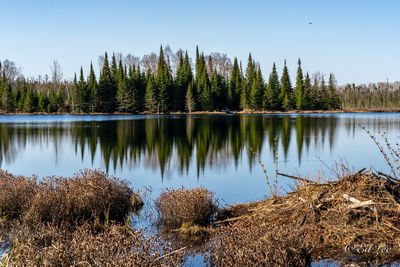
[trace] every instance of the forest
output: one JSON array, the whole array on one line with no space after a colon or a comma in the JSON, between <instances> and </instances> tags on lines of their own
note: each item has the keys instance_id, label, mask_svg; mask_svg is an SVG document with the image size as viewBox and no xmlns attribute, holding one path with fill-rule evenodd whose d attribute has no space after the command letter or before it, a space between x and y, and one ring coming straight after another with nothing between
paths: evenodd
<instances>
[{"instance_id":1,"label":"forest","mask_svg":"<svg viewBox=\"0 0 400 267\"><path fill-rule=\"evenodd\" d=\"M28 78L23 76L13 62L8 60L0 61L0 108L3 113L72 113L76 114L91 113L158 113L229 110L237 111L242 110L252 111L257 110L279 111L298 110L333 110L345 108L394 108L400 105L400 83L386 83L363 85L350 84L343 86L337 86L334 74L330 74L326 81L322 73L304 73L299 59L293 86L285 60L281 75L280 76L274 62L269 77L264 78L259 64L249 54L246 67L236 58L232 61L226 54L216 53L206 55L196 47L195 64L185 51L179 50L175 53L167 46L165 50L161 45L158 56L154 53L143 56L142 60L129 54L125 57L119 53L113 53L110 59L107 53L99 57L100 73L97 78L92 62L87 76L82 67L72 81L62 80L62 70L58 61L54 61L51 67L51 77Z\"/></svg>"}]
</instances>

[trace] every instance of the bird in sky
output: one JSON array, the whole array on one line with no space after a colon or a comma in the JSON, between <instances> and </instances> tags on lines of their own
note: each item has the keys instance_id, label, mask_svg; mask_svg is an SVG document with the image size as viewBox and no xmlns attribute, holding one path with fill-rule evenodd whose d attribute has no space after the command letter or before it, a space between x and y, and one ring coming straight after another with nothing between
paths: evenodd
<instances>
[{"instance_id":1,"label":"bird in sky","mask_svg":"<svg viewBox=\"0 0 400 267\"><path fill-rule=\"evenodd\" d=\"M312 24L312 22L308 22L308 24Z\"/></svg>"}]
</instances>

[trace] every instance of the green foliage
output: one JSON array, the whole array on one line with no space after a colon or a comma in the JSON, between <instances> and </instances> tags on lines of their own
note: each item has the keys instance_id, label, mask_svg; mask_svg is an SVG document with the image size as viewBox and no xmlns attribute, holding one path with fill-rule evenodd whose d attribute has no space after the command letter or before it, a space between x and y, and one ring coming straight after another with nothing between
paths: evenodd
<instances>
[{"instance_id":1,"label":"green foliage","mask_svg":"<svg viewBox=\"0 0 400 267\"><path fill-rule=\"evenodd\" d=\"M171 111L198 110L210 111L227 109L236 110L243 109L272 110L309 109L337 109L343 106L352 107L397 107L400 102L400 93L382 90L382 86L369 89L362 92L356 92L357 88L349 85L343 89L337 88L333 73L329 77L329 85L324 85L320 76L314 79L312 84L308 73L304 76L299 59L296 81L296 90L293 90L285 60L281 79L278 74L274 63L267 84L264 83L260 68L250 53L244 74L242 68L242 63L235 57L232 65L229 61L222 63L213 54L205 56L196 46L196 54L194 72L192 71L191 62L187 52L178 51L176 65L176 69L171 70L169 54L165 55L161 45L156 68L152 61L151 73L142 71L140 65L127 65L113 53L110 65L106 51L98 79L91 63L89 73L86 77L82 68L72 81L50 81L46 78L37 80L8 80L4 71L0 73L0 108L2 112L30 112L112 113L117 111L124 113L150 112L167 113Z\"/></svg>"},{"instance_id":2,"label":"green foliage","mask_svg":"<svg viewBox=\"0 0 400 267\"><path fill-rule=\"evenodd\" d=\"M301 109L303 109L304 105L304 83L303 76L300 58L298 61L298 67L296 81L296 91L295 89L296 108L300 110Z\"/></svg>"},{"instance_id":3,"label":"green foliage","mask_svg":"<svg viewBox=\"0 0 400 267\"><path fill-rule=\"evenodd\" d=\"M278 74L276 70L276 67L274 62L273 66L271 74L270 74L266 92L265 95L265 103L264 107L271 110L277 110L281 108L281 104L279 101L280 86Z\"/></svg>"}]
</instances>

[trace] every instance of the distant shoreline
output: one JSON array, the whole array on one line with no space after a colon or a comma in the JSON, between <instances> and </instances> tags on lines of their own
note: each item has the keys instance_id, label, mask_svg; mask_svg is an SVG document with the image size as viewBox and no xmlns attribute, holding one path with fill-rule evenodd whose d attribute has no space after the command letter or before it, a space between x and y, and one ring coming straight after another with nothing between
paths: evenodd
<instances>
[{"instance_id":1,"label":"distant shoreline","mask_svg":"<svg viewBox=\"0 0 400 267\"><path fill-rule=\"evenodd\" d=\"M252 110L232 111L228 114L310 114L314 113L323 114L353 113L400 113L400 108L378 108L374 109L349 109L327 110L296 110L282 111ZM48 113L40 112L26 113L22 112L14 113L0 113L0 115L64 115L180 115L178 114L187 115L191 114L196 115L203 114L205 115L210 114L227 114L227 112L221 111L197 111L190 113L177 111L179 112L159 113L144 112L134 113L122 113L118 112L110 113L101 113L97 112L93 113L74 113L62 112Z\"/></svg>"}]
</instances>

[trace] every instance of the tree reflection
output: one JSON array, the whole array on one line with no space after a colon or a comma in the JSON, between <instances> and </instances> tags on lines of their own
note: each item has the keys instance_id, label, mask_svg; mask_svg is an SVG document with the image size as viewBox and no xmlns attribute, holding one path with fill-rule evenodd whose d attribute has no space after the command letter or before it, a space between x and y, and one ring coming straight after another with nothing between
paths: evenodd
<instances>
[{"instance_id":1,"label":"tree reflection","mask_svg":"<svg viewBox=\"0 0 400 267\"><path fill-rule=\"evenodd\" d=\"M76 156L82 159L90 156L92 163L96 156L101 158L107 171L111 168L133 168L140 165L160 171L162 176L172 168L181 174L188 173L191 167L195 167L199 176L208 167L227 166L232 163L236 168L243 156L248 158L250 167L255 164L251 149L259 154L266 149L273 155L274 138L278 135L280 155L286 160L289 153L296 153L300 164L305 150L309 150L310 146L319 146L329 141L330 150L334 146L338 127L344 127L348 134L353 134L356 124L360 121L353 118L341 118L337 116L283 115L268 115L214 116L208 115L186 116L182 115L173 117L164 116L158 117L151 116L143 119L95 121L4 123L0 123L0 161L12 162L20 151L24 150L29 143L35 144L52 145L57 155L64 152L60 150L61 144L69 143L73 146ZM389 118L382 122L382 117L378 121L366 120L363 125L370 127L395 124L398 129L400 123ZM290 150L290 142L295 142Z\"/></svg>"}]
</instances>

